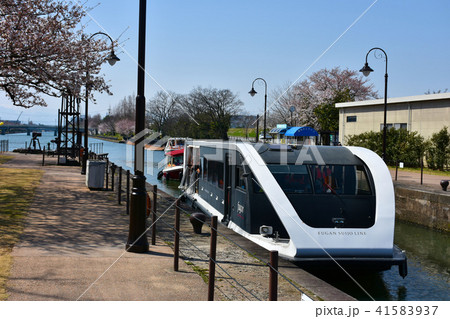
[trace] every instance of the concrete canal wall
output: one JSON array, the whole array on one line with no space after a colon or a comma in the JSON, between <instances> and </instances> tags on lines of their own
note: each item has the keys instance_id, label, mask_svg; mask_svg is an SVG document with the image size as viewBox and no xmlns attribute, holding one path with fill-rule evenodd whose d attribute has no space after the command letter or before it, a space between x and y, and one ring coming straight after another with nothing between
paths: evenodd
<instances>
[{"instance_id":1,"label":"concrete canal wall","mask_svg":"<svg viewBox=\"0 0 450 319\"><path fill-rule=\"evenodd\" d=\"M449 228L450 196L450 192L445 192L441 190L429 188L421 186L409 185L395 183L396 209L396 215L397 219L425 226L436 230L448 232Z\"/></svg>"}]
</instances>

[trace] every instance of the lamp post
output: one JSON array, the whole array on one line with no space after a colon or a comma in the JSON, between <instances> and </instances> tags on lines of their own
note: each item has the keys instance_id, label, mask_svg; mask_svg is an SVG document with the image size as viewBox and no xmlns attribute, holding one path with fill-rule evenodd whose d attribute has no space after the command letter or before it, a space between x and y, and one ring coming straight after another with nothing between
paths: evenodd
<instances>
[{"instance_id":1,"label":"lamp post","mask_svg":"<svg viewBox=\"0 0 450 319\"><path fill-rule=\"evenodd\" d=\"M383 52L385 57L386 64L385 75L385 82L384 103L384 111L383 132L383 142L382 157L385 162L386 160L386 147L387 125L387 93L388 75L387 71L388 61L388 57L386 53L383 49L376 47L374 47L367 52L366 57L365 63L364 67L359 71L362 72L364 76L368 76L370 73L374 71L373 69L369 67L367 60L369 53L374 50L379 50Z\"/></svg>"},{"instance_id":2,"label":"lamp post","mask_svg":"<svg viewBox=\"0 0 450 319\"><path fill-rule=\"evenodd\" d=\"M126 250L130 252L140 253L144 253L149 250L149 246L146 234L146 211L147 205L144 170L144 136L143 132L145 128L145 97L144 93L145 75L145 45L146 13L146 0L140 0L139 5L139 25L138 48L138 63L137 86L136 108L135 117L135 136L138 137L135 141L134 164L135 173L132 179L133 186L130 198L130 219L128 240L126 246Z\"/></svg>"},{"instance_id":3,"label":"lamp post","mask_svg":"<svg viewBox=\"0 0 450 319\"><path fill-rule=\"evenodd\" d=\"M291 106L289 110L291 114L291 127L293 127L293 113L295 110L295 106Z\"/></svg>"},{"instance_id":4,"label":"lamp post","mask_svg":"<svg viewBox=\"0 0 450 319\"><path fill-rule=\"evenodd\" d=\"M82 162L82 167L81 174L84 175L86 174L87 163L89 151L88 146L88 111L89 89L89 70L87 67L86 74L86 86L85 109L85 116L84 127L85 125L84 134L84 150ZM93 34L89 37L88 41L92 39L96 35L105 35L110 39L111 43L111 51L109 55L106 59L112 67L116 62L121 60L114 54L114 42L112 38L107 34L102 32L98 32Z\"/></svg>"},{"instance_id":5,"label":"lamp post","mask_svg":"<svg viewBox=\"0 0 450 319\"><path fill-rule=\"evenodd\" d=\"M254 85L255 81L260 80L264 82L265 86L265 98L264 111L264 115L263 134L263 141L266 142L266 126L267 100L267 82L262 78L256 78L252 83L252 89L248 92L252 97L257 93L254 88Z\"/></svg>"}]
</instances>

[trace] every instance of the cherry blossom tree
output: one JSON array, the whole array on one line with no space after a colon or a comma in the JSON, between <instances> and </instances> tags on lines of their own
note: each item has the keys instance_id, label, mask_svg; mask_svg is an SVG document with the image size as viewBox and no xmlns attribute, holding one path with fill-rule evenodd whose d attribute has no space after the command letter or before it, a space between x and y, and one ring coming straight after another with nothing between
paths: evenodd
<instances>
[{"instance_id":1,"label":"cherry blossom tree","mask_svg":"<svg viewBox=\"0 0 450 319\"><path fill-rule=\"evenodd\" d=\"M290 123L290 118L291 114L289 110L294 105L293 120L297 125L305 125L310 126L319 130L327 130L334 129L338 123L338 114L333 105L338 102L354 101L372 98L376 98L377 94L372 84L368 84L368 79L365 79L355 71L337 67L330 70L324 69L318 71L312 74L305 80L293 86L286 85L277 89L271 94L275 100L271 108L272 120L281 123Z\"/></svg>"},{"instance_id":2,"label":"cherry blossom tree","mask_svg":"<svg viewBox=\"0 0 450 319\"><path fill-rule=\"evenodd\" d=\"M93 91L106 92L110 94L109 87L99 74L101 65L111 45L98 36L89 40L89 36L84 33L84 27L80 24L88 9L77 2L54 0L0 0L0 87L12 101L14 105L25 107L40 106L47 106L41 94L58 97L63 93L71 94L77 96L83 96L82 89L86 83L86 71L89 70L90 76L89 81L91 96Z\"/></svg>"},{"instance_id":3,"label":"cherry blossom tree","mask_svg":"<svg viewBox=\"0 0 450 319\"><path fill-rule=\"evenodd\" d=\"M125 118L118 120L115 124L115 132L120 134L126 138L130 137L134 134L135 124L134 120Z\"/></svg>"}]
</instances>

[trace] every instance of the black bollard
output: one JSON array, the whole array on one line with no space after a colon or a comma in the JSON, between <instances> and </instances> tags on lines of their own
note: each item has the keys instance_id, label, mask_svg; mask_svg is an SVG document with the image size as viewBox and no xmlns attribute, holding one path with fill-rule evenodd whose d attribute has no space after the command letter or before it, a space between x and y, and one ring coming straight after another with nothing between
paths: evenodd
<instances>
[{"instance_id":1,"label":"black bollard","mask_svg":"<svg viewBox=\"0 0 450 319\"><path fill-rule=\"evenodd\" d=\"M206 219L206 216L203 214L197 212L190 215L189 219L193 227L194 232L197 234L201 234L202 232L202 227Z\"/></svg>"},{"instance_id":2,"label":"black bollard","mask_svg":"<svg viewBox=\"0 0 450 319\"><path fill-rule=\"evenodd\" d=\"M133 185L130 202L130 219L128 240L126 246L128 252L143 253L149 251L149 245L146 233L146 218L147 198L145 186L146 177L141 174L132 176L132 183Z\"/></svg>"},{"instance_id":3,"label":"black bollard","mask_svg":"<svg viewBox=\"0 0 450 319\"><path fill-rule=\"evenodd\" d=\"M441 180L440 183L441 186L443 191L447 191L447 187L449 186L449 180Z\"/></svg>"}]
</instances>

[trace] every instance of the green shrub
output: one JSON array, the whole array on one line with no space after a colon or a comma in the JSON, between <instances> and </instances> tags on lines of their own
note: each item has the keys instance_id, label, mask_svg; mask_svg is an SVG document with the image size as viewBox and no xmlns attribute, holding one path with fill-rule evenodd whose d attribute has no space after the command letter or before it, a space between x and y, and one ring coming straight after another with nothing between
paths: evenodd
<instances>
[{"instance_id":1,"label":"green shrub","mask_svg":"<svg viewBox=\"0 0 450 319\"><path fill-rule=\"evenodd\" d=\"M450 161L450 134L447 127L444 127L441 131L433 134L429 142L429 146L427 150L426 156L428 167L433 169L444 170L445 167L448 168Z\"/></svg>"},{"instance_id":2,"label":"green shrub","mask_svg":"<svg viewBox=\"0 0 450 319\"><path fill-rule=\"evenodd\" d=\"M399 162L404 162L406 166L412 167L416 167L420 166L420 161L425 152L427 144L422 136L415 132L410 132L404 129L397 130L392 128L387 131L386 140L386 163L390 165L395 165ZM371 131L356 135L352 135L347 138L346 144L352 146L358 146L367 148L382 156L383 132L375 132Z\"/></svg>"}]
</instances>

